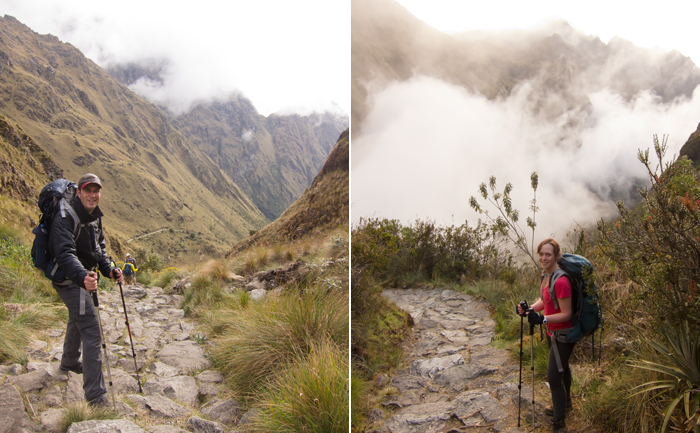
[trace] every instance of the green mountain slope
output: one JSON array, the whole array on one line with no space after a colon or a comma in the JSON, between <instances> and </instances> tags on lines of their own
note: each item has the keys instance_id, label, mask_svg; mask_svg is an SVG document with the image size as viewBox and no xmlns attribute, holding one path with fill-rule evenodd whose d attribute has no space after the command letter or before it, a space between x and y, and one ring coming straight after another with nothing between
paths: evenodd
<instances>
[{"instance_id":1,"label":"green mountain slope","mask_svg":"<svg viewBox=\"0 0 700 433\"><path fill-rule=\"evenodd\" d=\"M310 187L277 219L250 237L241 241L233 247L227 255L231 256L245 250L250 247L261 245L272 245L276 243L294 241L319 233L329 232L337 228L347 229L349 222L349 159L350 135L348 129L341 134L319 173L314 179Z\"/></svg>"},{"instance_id":2,"label":"green mountain slope","mask_svg":"<svg viewBox=\"0 0 700 433\"><path fill-rule=\"evenodd\" d=\"M122 85L69 44L63 43L52 35L39 35L12 17L0 18L0 113L4 115L9 128L47 154L53 168L33 167L45 177L27 176L32 189L26 199L30 203L38 197L38 188L51 179L61 176L74 180L86 172L94 172L102 178L104 186L102 206L106 212L105 225L120 248L126 248L125 240L141 234L167 228L192 233L197 239L197 249L203 252L215 252L235 242L266 223L267 219L244 192L203 152L178 131L161 111ZM166 231L161 235L161 253L177 255L180 240ZM12 154L5 152L3 158L13 158ZM15 164L16 170L22 172L23 168Z\"/></svg>"}]
</instances>

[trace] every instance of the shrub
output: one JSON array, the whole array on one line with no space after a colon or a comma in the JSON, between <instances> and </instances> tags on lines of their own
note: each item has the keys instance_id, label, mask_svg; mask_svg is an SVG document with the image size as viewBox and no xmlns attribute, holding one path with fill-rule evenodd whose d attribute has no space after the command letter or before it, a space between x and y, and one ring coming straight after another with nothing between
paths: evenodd
<instances>
[{"instance_id":1,"label":"shrub","mask_svg":"<svg viewBox=\"0 0 700 433\"><path fill-rule=\"evenodd\" d=\"M229 272L227 265L227 263L221 260L209 260L199 271L199 275L205 276L215 281L224 281L228 278Z\"/></svg>"},{"instance_id":2,"label":"shrub","mask_svg":"<svg viewBox=\"0 0 700 433\"><path fill-rule=\"evenodd\" d=\"M491 230L479 221L476 227L470 227L466 224L460 226L440 227L433 222L416 220L411 226L403 226L396 220L362 219L352 232L352 266L367 271L380 281L390 284L396 284L407 276L421 276L425 279L443 278L456 281L461 277L472 279L498 275L510 262L510 254L501 248L502 235Z\"/></svg>"},{"instance_id":3,"label":"shrub","mask_svg":"<svg viewBox=\"0 0 700 433\"><path fill-rule=\"evenodd\" d=\"M687 320L695 333L700 332L700 298L698 294L698 283L700 279L700 177L687 157L666 164L662 161L666 151L666 137L660 142L654 135L654 148L659 164L652 169L648 151L639 153L638 157L647 169L651 186L640 191L643 201L638 209L628 210L622 202L617 203L620 218L612 223L600 222L598 226L602 236L600 242L603 253L617 264L626 276L640 285L633 298L638 304L640 309L656 317L663 317L669 320L671 325L678 328Z\"/></svg>"},{"instance_id":4,"label":"shrub","mask_svg":"<svg viewBox=\"0 0 700 433\"><path fill-rule=\"evenodd\" d=\"M180 270L174 267L169 267L160 273L154 276L151 283L152 285L163 288L169 288L175 280L182 277Z\"/></svg>"},{"instance_id":5,"label":"shrub","mask_svg":"<svg viewBox=\"0 0 700 433\"><path fill-rule=\"evenodd\" d=\"M195 312L199 313L199 310L206 309L210 309L224 301L225 296L225 290L220 280L213 281L206 276L200 274L194 277L191 284L183 293L183 308L188 312Z\"/></svg>"},{"instance_id":6,"label":"shrub","mask_svg":"<svg viewBox=\"0 0 700 433\"><path fill-rule=\"evenodd\" d=\"M142 271L151 270L149 271L157 272L163 269L164 263L162 257L156 253L151 252L146 255L144 260L139 264L139 270Z\"/></svg>"},{"instance_id":7,"label":"shrub","mask_svg":"<svg viewBox=\"0 0 700 433\"><path fill-rule=\"evenodd\" d=\"M139 282L138 283L146 286L150 286L153 279L153 275L150 271L146 270L142 271L140 270L136 275L136 282Z\"/></svg>"},{"instance_id":8,"label":"shrub","mask_svg":"<svg viewBox=\"0 0 700 433\"><path fill-rule=\"evenodd\" d=\"M652 372L660 373L663 377L637 386L638 393L646 393L651 392L657 396L670 391L672 400L663 411L665 415L661 430L664 433L674 418L678 425L688 431L688 426L696 426L693 430L698 431L697 423L700 418L700 359L698 355L700 348L700 340L698 336L691 334L687 321L684 327L678 329L668 326L662 328L665 342L650 340L646 341L663 359L659 362L654 362L647 360L631 361L630 364L634 367ZM679 408L684 410L675 410L679 404L683 400Z\"/></svg>"},{"instance_id":9,"label":"shrub","mask_svg":"<svg viewBox=\"0 0 700 433\"><path fill-rule=\"evenodd\" d=\"M353 369L357 369L356 375L370 380L377 373L395 368L402 358L403 353L400 344L409 333L412 322L410 315L387 302L381 295L381 287L376 284L370 275L353 269L351 297L352 319L351 341L353 364Z\"/></svg>"},{"instance_id":10,"label":"shrub","mask_svg":"<svg viewBox=\"0 0 700 433\"><path fill-rule=\"evenodd\" d=\"M29 343L31 333L40 330L56 326L59 321L65 319L66 309L54 307L43 304L28 304L6 303L0 305L0 362L8 361L26 364L26 355L23 348Z\"/></svg>"},{"instance_id":11,"label":"shrub","mask_svg":"<svg viewBox=\"0 0 700 433\"><path fill-rule=\"evenodd\" d=\"M0 249L0 301L20 302L24 303L35 302L61 302L60 298L52 286L50 281L39 271L31 265L30 246L22 244L13 236L9 234L12 230L2 229L0 225Z\"/></svg>"}]
</instances>

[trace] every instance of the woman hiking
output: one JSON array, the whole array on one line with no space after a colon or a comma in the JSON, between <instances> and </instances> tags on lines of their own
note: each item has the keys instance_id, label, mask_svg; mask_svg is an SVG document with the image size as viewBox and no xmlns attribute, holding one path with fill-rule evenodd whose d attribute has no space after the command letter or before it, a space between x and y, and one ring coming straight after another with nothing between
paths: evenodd
<instances>
[{"instance_id":1,"label":"woman hiking","mask_svg":"<svg viewBox=\"0 0 700 433\"><path fill-rule=\"evenodd\" d=\"M566 413L572 410L572 404L570 391L572 380L569 359L576 343L566 343L563 337L573 326L571 321L572 311L572 287L568 278L556 278L554 287L555 299L551 299L549 291L549 284L551 276L559 267L557 262L561 255L560 245L554 238L547 238L538 245L537 251L540 264L543 270L543 276L540 288L541 298L532 304L529 311L523 311L522 305L517 306L518 313L522 315L527 314L528 322L532 324L546 324L549 348L549 355L547 377L552 397L552 406L544 407L545 414L553 417L553 433L568 433L565 419Z\"/></svg>"}]
</instances>

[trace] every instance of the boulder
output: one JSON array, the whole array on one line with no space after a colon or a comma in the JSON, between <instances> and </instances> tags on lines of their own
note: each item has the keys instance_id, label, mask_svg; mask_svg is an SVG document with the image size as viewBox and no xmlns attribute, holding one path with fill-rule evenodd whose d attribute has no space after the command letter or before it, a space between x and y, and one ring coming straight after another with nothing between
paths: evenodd
<instances>
[{"instance_id":1,"label":"boulder","mask_svg":"<svg viewBox=\"0 0 700 433\"><path fill-rule=\"evenodd\" d=\"M64 409L49 409L49 410L42 412L40 417L42 426L44 430L52 433L56 433L60 432L61 422L64 415Z\"/></svg>"},{"instance_id":2,"label":"boulder","mask_svg":"<svg viewBox=\"0 0 700 433\"><path fill-rule=\"evenodd\" d=\"M240 409L238 403L231 399L226 399L228 400L219 401L208 407L202 410L202 412L211 418L222 423L232 423L238 419Z\"/></svg>"},{"instance_id":3,"label":"boulder","mask_svg":"<svg viewBox=\"0 0 700 433\"><path fill-rule=\"evenodd\" d=\"M193 428L194 433L224 433L224 428L221 424L211 421L202 419L202 418L196 416L188 419L187 425Z\"/></svg>"},{"instance_id":4,"label":"boulder","mask_svg":"<svg viewBox=\"0 0 700 433\"><path fill-rule=\"evenodd\" d=\"M206 359L204 349L193 341L182 341L167 344L156 354L156 358L162 362L171 366L179 368L182 371L194 371L209 367L211 363Z\"/></svg>"},{"instance_id":5,"label":"boulder","mask_svg":"<svg viewBox=\"0 0 700 433\"><path fill-rule=\"evenodd\" d=\"M5 432L21 432L25 433L36 432L42 431L40 426L31 421L29 417L25 411L25 407L19 392L12 384L5 384L0 389L0 431Z\"/></svg>"},{"instance_id":6,"label":"boulder","mask_svg":"<svg viewBox=\"0 0 700 433\"><path fill-rule=\"evenodd\" d=\"M47 385L49 380L49 375L44 368L33 371L10 378L10 383L11 383L19 387L22 391L27 392L35 391L44 389Z\"/></svg>"},{"instance_id":7,"label":"boulder","mask_svg":"<svg viewBox=\"0 0 700 433\"><path fill-rule=\"evenodd\" d=\"M71 424L67 432L70 433L146 433L143 429L131 421L127 420L89 420Z\"/></svg>"},{"instance_id":8,"label":"boulder","mask_svg":"<svg viewBox=\"0 0 700 433\"><path fill-rule=\"evenodd\" d=\"M191 409L178 404L168 398L158 395L143 397L144 406L151 411L151 414L155 416L167 418L175 418L186 415L191 412Z\"/></svg>"}]
</instances>

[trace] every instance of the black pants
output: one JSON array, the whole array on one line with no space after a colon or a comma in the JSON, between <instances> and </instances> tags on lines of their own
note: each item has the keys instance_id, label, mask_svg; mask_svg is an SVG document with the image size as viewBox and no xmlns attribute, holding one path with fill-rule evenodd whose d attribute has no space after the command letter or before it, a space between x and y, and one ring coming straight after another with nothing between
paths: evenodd
<instances>
[{"instance_id":1,"label":"black pants","mask_svg":"<svg viewBox=\"0 0 700 433\"><path fill-rule=\"evenodd\" d=\"M554 415L553 420L565 420L565 411L567 400L570 399L570 390L572 381L572 377L569 363L569 359L575 347L575 343L565 343L557 341L556 346L559 352L561 363L563 368L563 372L559 373L557 363L554 352L554 347L551 342L551 336L547 340L550 348L547 375L549 385L551 390Z\"/></svg>"}]
</instances>

